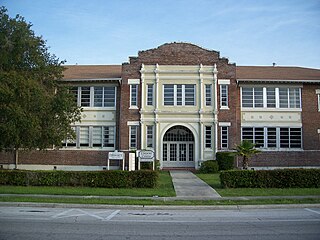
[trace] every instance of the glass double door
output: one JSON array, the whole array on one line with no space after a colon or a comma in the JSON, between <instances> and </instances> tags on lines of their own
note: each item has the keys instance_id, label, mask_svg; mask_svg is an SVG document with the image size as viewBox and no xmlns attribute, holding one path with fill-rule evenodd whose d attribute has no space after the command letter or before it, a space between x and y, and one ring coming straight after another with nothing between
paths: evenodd
<instances>
[{"instance_id":1,"label":"glass double door","mask_svg":"<svg viewBox=\"0 0 320 240\"><path fill-rule=\"evenodd\" d=\"M163 161L172 162L187 162L194 161L194 143L186 142L164 142L163 145Z\"/></svg>"}]
</instances>

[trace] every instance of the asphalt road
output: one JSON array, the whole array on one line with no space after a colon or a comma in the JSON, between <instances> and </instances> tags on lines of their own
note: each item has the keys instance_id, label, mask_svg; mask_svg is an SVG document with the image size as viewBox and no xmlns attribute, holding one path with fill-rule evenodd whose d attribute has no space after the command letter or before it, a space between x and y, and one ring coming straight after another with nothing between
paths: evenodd
<instances>
[{"instance_id":1,"label":"asphalt road","mask_svg":"<svg viewBox=\"0 0 320 240\"><path fill-rule=\"evenodd\" d=\"M261 240L270 239L283 239L298 240L320 239L320 208L276 209L207 210L172 210L168 209L158 210L134 210L112 209L48 208L26 207L0 207L0 239L12 240L17 239L29 240L66 239L70 240L117 239L137 239L141 240L176 239L191 240L200 239L231 239L244 240L257 239Z\"/></svg>"}]
</instances>

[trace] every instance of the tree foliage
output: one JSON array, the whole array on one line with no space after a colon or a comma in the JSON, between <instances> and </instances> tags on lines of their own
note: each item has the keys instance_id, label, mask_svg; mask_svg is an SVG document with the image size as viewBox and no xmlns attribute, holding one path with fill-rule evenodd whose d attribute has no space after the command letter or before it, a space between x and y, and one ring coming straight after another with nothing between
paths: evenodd
<instances>
[{"instance_id":1,"label":"tree foliage","mask_svg":"<svg viewBox=\"0 0 320 240\"><path fill-rule=\"evenodd\" d=\"M0 11L0 128L0 150L17 150L21 148L26 149L44 149L53 145L59 146L64 138L74 136L74 133L70 126L71 123L80 120L80 116L81 110L75 104L72 96L68 91L59 81L62 77L64 68L62 65L65 61L60 61L56 56L49 53L46 43L41 36L36 36L33 30L31 29L32 25L26 22L24 18L18 15L11 19L5 8L1 6Z\"/></svg>"},{"instance_id":2,"label":"tree foliage","mask_svg":"<svg viewBox=\"0 0 320 240\"><path fill-rule=\"evenodd\" d=\"M243 159L242 165L243 169L248 169L249 165L249 159L251 156L256 154L260 152L259 150L255 148L255 144L249 141L245 140L240 143L242 144L237 145L235 149L236 151L236 155L241 156Z\"/></svg>"}]
</instances>

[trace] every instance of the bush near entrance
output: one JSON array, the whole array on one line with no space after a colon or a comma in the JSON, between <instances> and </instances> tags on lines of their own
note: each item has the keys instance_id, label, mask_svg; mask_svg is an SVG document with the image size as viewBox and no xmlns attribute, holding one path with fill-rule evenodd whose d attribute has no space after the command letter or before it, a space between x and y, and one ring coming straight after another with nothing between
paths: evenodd
<instances>
[{"instance_id":1,"label":"bush near entrance","mask_svg":"<svg viewBox=\"0 0 320 240\"><path fill-rule=\"evenodd\" d=\"M92 187L115 188L152 188L156 186L159 174L155 171L121 171L117 170L113 171L35 171L13 170L0 170L0 185L32 186L75 186Z\"/></svg>"},{"instance_id":2,"label":"bush near entrance","mask_svg":"<svg viewBox=\"0 0 320 240\"><path fill-rule=\"evenodd\" d=\"M260 170L256 171L252 170L239 170L223 171L220 173L220 177L221 185L226 188L312 188L320 188L320 169L278 169L276 170Z\"/></svg>"},{"instance_id":3,"label":"bush near entrance","mask_svg":"<svg viewBox=\"0 0 320 240\"><path fill-rule=\"evenodd\" d=\"M234 161L235 155L234 153L226 152L217 152L216 155L216 159L218 163L219 167L219 171L226 170L230 170L234 168Z\"/></svg>"},{"instance_id":4,"label":"bush near entrance","mask_svg":"<svg viewBox=\"0 0 320 240\"><path fill-rule=\"evenodd\" d=\"M199 168L199 173L206 173L204 174L211 173L218 173L218 169L219 169L217 161L213 160L209 160L204 162L201 164L200 170Z\"/></svg>"}]
</instances>

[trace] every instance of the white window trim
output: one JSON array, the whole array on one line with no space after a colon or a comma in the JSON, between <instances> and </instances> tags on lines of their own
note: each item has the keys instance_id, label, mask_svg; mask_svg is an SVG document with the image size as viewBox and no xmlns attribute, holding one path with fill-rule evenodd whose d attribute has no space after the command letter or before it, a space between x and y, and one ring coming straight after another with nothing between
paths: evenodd
<instances>
[{"instance_id":1,"label":"white window trim","mask_svg":"<svg viewBox=\"0 0 320 240\"><path fill-rule=\"evenodd\" d=\"M220 122L217 124L221 127L222 126L230 127L231 126L231 122Z\"/></svg>"},{"instance_id":2,"label":"white window trim","mask_svg":"<svg viewBox=\"0 0 320 240\"><path fill-rule=\"evenodd\" d=\"M128 79L128 84L131 85L139 85L140 83L140 79Z\"/></svg>"},{"instance_id":3,"label":"white window trim","mask_svg":"<svg viewBox=\"0 0 320 240\"><path fill-rule=\"evenodd\" d=\"M230 79L219 79L218 82L219 85L230 85Z\"/></svg>"},{"instance_id":4,"label":"white window trim","mask_svg":"<svg viewBox=\"0 0 320 240\"><path fill-rule=\"evenodd\" d=\"M226 84L221 84L220 87L220 109L225 110L229 110L229 88L228 90L229 86ZM226 103L227 105L226 106L222 106L222 87L225 86L226 88L226 100L227 98Z\"/></svg>"}]
</instances>

